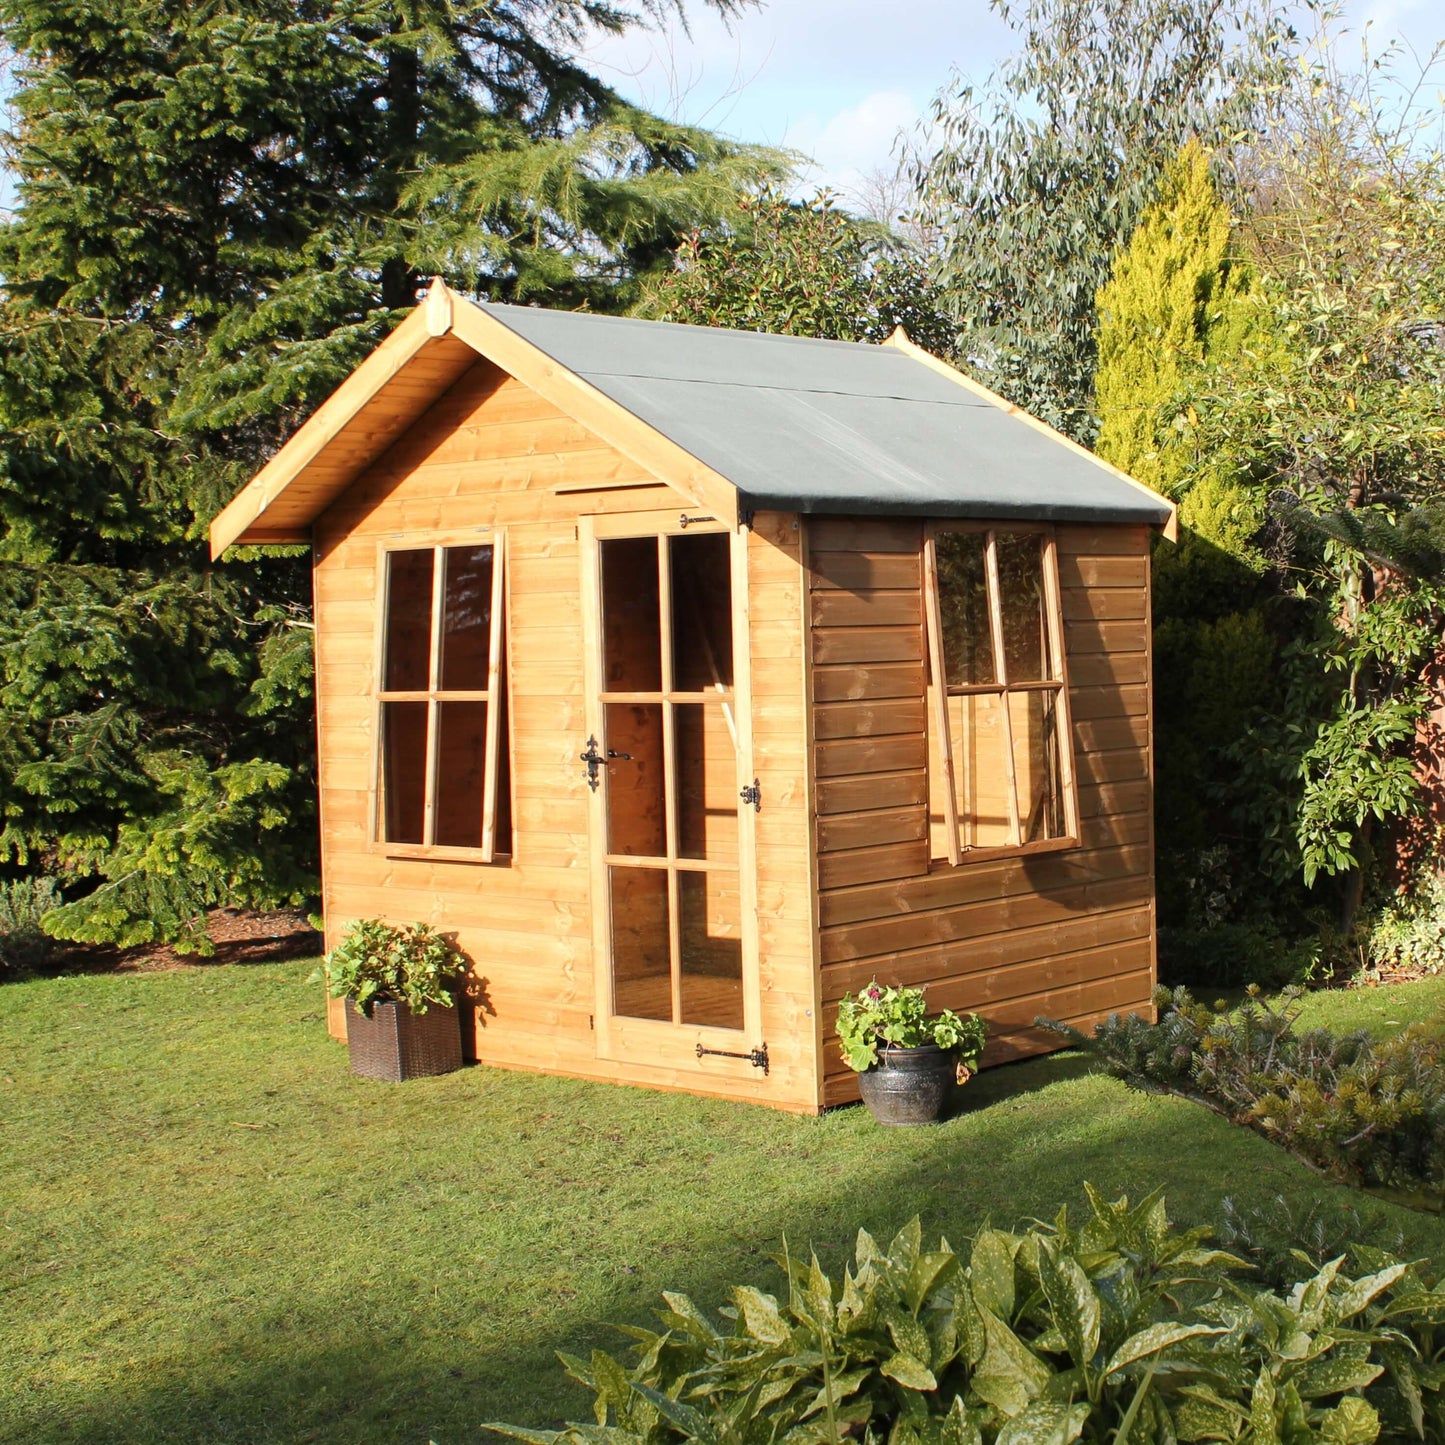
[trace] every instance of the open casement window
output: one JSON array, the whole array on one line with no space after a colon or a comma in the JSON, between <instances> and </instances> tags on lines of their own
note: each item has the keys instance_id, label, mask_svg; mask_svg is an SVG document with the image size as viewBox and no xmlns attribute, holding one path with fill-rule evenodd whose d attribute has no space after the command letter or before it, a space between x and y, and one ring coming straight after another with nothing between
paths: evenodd
<instances>
[{"instance_id":1,"label":"open casement window","mask_svg":"<svg viewBox=\"0 0 1445 1445\"><path fill-rule=\"evenodd\" d=\"M938 525L925 538L925 607L929 663L928 713L932 858L953 863L1003 852L1045 851L1075 845L1079 834L1054 536L1046 529L991 529Z\"/></svg>"},{"instance_id":2,"label":"open casement window","mask_svg":"<svg viewBox=\"0 0 1445 1445\"><path fill-rule=\"evenodd\" d=\"M464 544L391 549L382 554L383 613L379 638L378 743L375 839L387 852L483 862L511 852L510 774L503 662L504 641L503 538L500 534Z\"/></svg>"}]
</instances>

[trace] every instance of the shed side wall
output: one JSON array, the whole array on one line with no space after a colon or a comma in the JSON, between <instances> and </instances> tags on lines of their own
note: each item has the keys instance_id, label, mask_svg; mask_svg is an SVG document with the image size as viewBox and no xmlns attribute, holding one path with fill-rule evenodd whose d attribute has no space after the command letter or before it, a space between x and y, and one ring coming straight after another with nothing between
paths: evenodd
<instances>
[{"instance_id":1,"label":"shed side wall","mask_svg":"<svg viewBox=\"0 0 1445 1445\"><path fill-rule=\"evenodd\" d=\"M812 973L798 966L796 940L764 979L765 1024L775 1024L774 1067L765 1081L743 1064L734 1079L597 1059L592 1021L595 1004L589 868L589 795L578 756L586 742L578 517L586 513L688 508L692 505L519 383L480 361L324 514L316 526L315 585L324 904L329 948L353 918L428 922L456 936L484 977L489 1013L477 1018L467 1040L476 1057L487 1063L738 1097L805 1111L818 1107L817 1051L781 1035L812 986ZM488 865L387 856L368 837L376 747L375 658L379 621L381 543L427 545L438 539L464 541L467 528L507 529L507 658L515 845L512 859ZM773 629L767 608L792 596L794 629L801 633L798 563L781 552L772 562L774 590L763 592L754 625ZM555 488L598 487L580 494ZM783 574L793 566L791 595Z\"/></svg>"},{"instance_id":2,"label":"shed side wall","mask_svg":"<svg viewBox=\"0 0 1445 1445\"><path fill-rule=\"evenodd\" d=\"M1059 526L1057 537L1082 834L1080 849L962 865L930 864L920 523L824 518L809 520L811 652L826 1103L856 1098L856 1077L842 1065L833 1036L838 999L876 976L883 982L927 984L931 1008L977 1009L989 1023L988 1063L1003 1062L1057 1046L1032 1020L1042 1013L1086 1026L1113 1011L1148 1010L1155 981L1149 603L1149 533L1144 527Z\"/></svg>"}]
</instances>

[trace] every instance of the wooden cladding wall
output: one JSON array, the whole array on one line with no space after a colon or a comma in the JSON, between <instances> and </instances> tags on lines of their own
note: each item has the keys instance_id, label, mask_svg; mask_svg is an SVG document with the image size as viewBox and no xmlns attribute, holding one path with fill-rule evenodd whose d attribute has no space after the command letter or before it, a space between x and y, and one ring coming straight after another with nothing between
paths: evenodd
<instances>
[{"instance_id":1,"label":"wooden cladding wall","mask_svg":"<svg viewBox=\"0 0 1445 1445\"><path fill-rule=\"evenodd\" d=\"M1148 1010L1155 980L1151 787L1148 529L1059 526L1057 540L1082 839L1076 850L964 864L930 863L925 641L921 576L921 524L900 520L820 518L808 521L809 591L825 1103L856 1098L856 1077L841 1064L833 1034L838 998L877 977L886 983L927 984L932 1008L977 1009L990 1023L989 1063L1046 1051L1055 1041L1032 1022L1043 1013L1087 1025L1113 1011Z\"/></svg>"},{"instance_id":2,"label":"wooden cladding wall","mask_svg":"<svg viewBox=\"0 0 1445 1445\"><path fill-rule=\"evenodd\" d=\"M763 1020L772 1068L766 1078L745 1062L713 1061L695 1071L598 1060L593 1029L595 990L589 863L591 798L578 757L587 737L583 683L583 631L578 516L691 506L686 500L498 369L480 360L339 498L316 525L315 593L324 907L330 948L351 919L379 916L398 923L422 920L453 933L485 979L485 997L470 1033L471 1050L482 1062L741 1098L785 1108L813 1111L819 1104L816 977L810 953L812 897L807 862L806 749L800 729L806 710L799 536L790 519L759 518L749 548L752 582L748 599L761 718L757 736L758 769L769 807L760 819L764 929ZM470 529L506 528L507 664L515 830L513 855L490 865L392 856L368 839L377 742L374 664L380 605L379 546L466 540Z\"/></svg>"}]
</instances>

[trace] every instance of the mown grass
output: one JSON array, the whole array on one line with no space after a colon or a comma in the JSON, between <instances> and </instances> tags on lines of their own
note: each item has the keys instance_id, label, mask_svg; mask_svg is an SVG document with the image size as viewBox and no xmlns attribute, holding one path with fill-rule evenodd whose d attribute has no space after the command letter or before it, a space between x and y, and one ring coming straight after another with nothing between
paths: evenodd
<instances>
[{"instance_id":1,"label":"mown grass","mask_svg":"<svg viewBox=\"0 0 1445 1445\"><path fill-rule=\"evenodd\" d=\"M968 1089L963 1114L934 1130L881 1132L856 1108L811 1121L716 1102L483 1069L398 1087L351 1078L343 1051L326 1038L309 964L37 980L0 988L0 1440L35 1442L480 1442L479 1421L548 1422L583 1408L552 1354L617 1341L604 1322L645 1319L662 1288L683 1289L711 1308L733 1281L776 1281L769 1257L783 1235L837 1263L860 1224L884 1236L917 1212L929 1233L963 1239L987 1217L1003 1224L1079 1201L1085 1179L1113 1194L1164 1186L1176 1219L1211 1222L1227 1192L1246 1202L1328 1189L1281 1151L1193 1105L1133 1094L1068 1055L990 1072ZM1308 1012L1333 1026L1391 1030L1439 1014L1445 983L1313 998ZM1367 1206L1421 1252L1445 1257L1445 1222L1370 1201Z\"/></svg>"}]
</instances>

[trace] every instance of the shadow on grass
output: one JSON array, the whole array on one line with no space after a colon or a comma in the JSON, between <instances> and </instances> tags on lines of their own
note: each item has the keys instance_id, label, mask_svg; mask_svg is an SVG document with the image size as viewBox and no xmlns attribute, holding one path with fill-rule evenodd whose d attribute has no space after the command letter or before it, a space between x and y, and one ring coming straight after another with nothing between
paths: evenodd
<instances>
[{"instance_id":1,"label":"shadow on grass","mask_svg":"<svg viewBox=\"0 0 1445 1445\"><path fill-rule=\"evenodd\" d=\"M1068 1050L1037 1058L1006 1064L985 1070L956 1093L949 1117L977 1112L1009 1100L1025 1097L1052 1086L1079 1079L1099 1071L1096 1062L1079 1050Z\"/></svg>"},{"instance_id":2,"label":"shadow on grass","mask_svg":"<svg viewBox=\"0 0 1445 1445\"><path fill-rule=\"evenodd\" d=\"M318 1271L312 1285L191 1320L175 1337L166 1366L73 1390L58 1382L26 1396L6 1438L31 1442L287 1442L455 1442L481 1440L477 1424L490 1418L537 1424L584 1416L587 1398L565 1382L553 1351L623 1350L627 1344L602 1322L647 1323L661 1289L682 1290L711 1313L734 1283L779 1284L769 1257L785 1234L796 1250L812 1242L831 1269L849 1253L858 1226L886 1238L917 1212L928 1234L961 1243L987 1218L1005 1225L1079 1204L1085 1179L1112 1196L1164 1185L1176 1217L1211 1218L1223 1187L1262 1199L1283 1188L1319 1187L1295 1163L1257 1139L1181 1102L1117 1098L1111 1081L1081 1079L1087 1062L1075 1054L993 1070L968 1087L964 1112L932 1130L876 1131L861 1110L840 1111L824 1120L757 1118L757 1148L769 1163L740 1207L737 1190L708 1184L733 1161L698 1156L694 1184L682 1190L671 1218L621 1241L631 1262L593 1273L557 1268L547 1310L527 1312L481 1261L462 1289L435 1295L404 1266L390 1280L382 1240L373 1278L352 1280ZM601 1086L553 1083L528 1097L563 1099L603 1128L619 1093ZM514 1228L503 1234L517 1254L558 1255L556 1232L528 1215L523 1189ZM584 1179L572 1182L579 1222L604 1205ZM708 1104L703 1122L737 1127L736 1105ZM659 1096L650 1119L661 1130L680 1105ZM455 1218L456 1250L469 1250L468 1218ZM492 1077L495 1092L515 1086Z\"/></svg>"}]
</instances>

